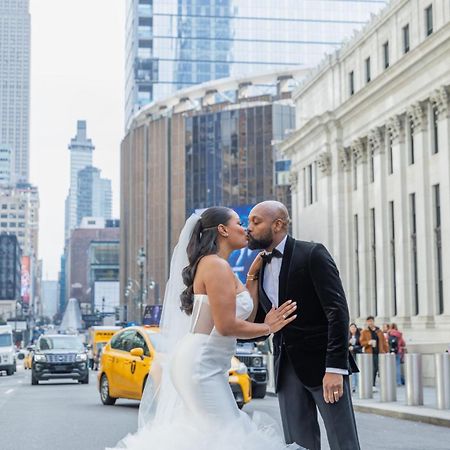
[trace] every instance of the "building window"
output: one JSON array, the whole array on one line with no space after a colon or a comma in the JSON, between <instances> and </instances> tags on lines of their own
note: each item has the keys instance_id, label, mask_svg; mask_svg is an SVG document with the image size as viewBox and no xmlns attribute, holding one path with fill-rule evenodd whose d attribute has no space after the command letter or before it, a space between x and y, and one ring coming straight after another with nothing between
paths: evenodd
<instances>
[{"instance_id":1,"label":"building window","mask_svg":"<svg viewBox=\"0 0 450 450\"><path fill-rule=\"evenodd\" d=\"M393 174L394 169L393 158L393 145L392 140L389 134L388 134L387 138L388 142L387 141L388 147L388 174Z\"/></svg>"},{"instance_id":2,"label":"building window","mask_svg":"<svg viewBox=\"0 0 450 450\"><path fill-rule=\"evenodd\" d=\"M396 262L395 239L395 225L394 206L394 202L390 200L389 204L389 208L390 236L390 247L391 269L392 290L393 308L393 316L397 315L397 297L396 274Z\"/></svg>"},{"instance_id":3,"label":"building window","mask_svg":"<svg viewBox=\"0 0 450 450\"><path fill-rule=\"evenodd\" d=\"M304 207L306 207L308 203L307 198L307 181L306 168L303 168L303 181L304 203Z\"/></svg>"},{"instance_id":4,"label":"building window","mask_svg":"<svg viewBox=\"0 0 450 450\"><path fill-rule=\"evenodd\" d=\"M438 121L439 117L438 115L438 111L436 107L432 107L432 122L433 126L432 135L432 153L436 155L439 151L439 146L438 125Z\"/></svg>"},{"instance_id":5,"label":"building window","mask_svg":"<svg viewBox=\"0 0 450 450\"><path fill-rule=\"evenodd\" d=\"M370 182L373 183L375 178L374 161L374 154L373 150L369 145L370 158L369 162L370 168L369 166L370 172Z\"/></svg>"},{"instance_id":6,"label":"building window","mask_svg":"<svg viewBox=\"0 0 450 450\"><path fill-rule=\"evenodd\" d=\"M308 204L310 205L313 203L314 199L314 192L313 185L314 187L313 178L313 167L311 163L308 167Z\"/></svg>"},{"instance_id":7,"label":"building window","mask_svg":"<svg viewBox=\"0 0 450 450\"><path fill-rule=\"evenodd\" d=\"M354 73L352 70L349 74L349 92L351 97L354 93L355 92L354 87Z\"/></svg>"},{"instance_id":8,"label":"building window","mask_svg":"<svg viewBox=\"0 0 450 450\"><path fill-rule=\"evenodd\" d=\"M410 41L409 24L408 24L402 28L403 33L403 51L405 54L409 52L410 48Z\"/></svg>"},{"instance_id":9,"label":"building window","mask_svg":"<svg viewBox=\"0 0 450 450\"><path fill-rule=\"evenodd\" d=\"M373 312L375 316L378 315L377 294L377 269L376 246L376 230L375 209L371 207L371 242L372 264L372 286L373 292L374 308Z\"/></svg>"},{"instance_id":10,"label":"building window","mask_svg":"<svg viewBox=\"0 0 450 450\"><path fill-rule=\"evenodd\" d=\"M425 28L426 36L432 35L433 31L433 14L432 5L429 5L425 10Z\"/></svg>"},{"instance_id":11,"label":"building window","mask_svg":"<svg viewBox=\"0 0 450 450\"><path fill-rule=\"evenodd\" d=\"M409 125L409 164L412 165L415 163L415 157L414 138L414 130L412 122L410 120Z\"/></svg>"},{"instance_id":12,"label":"building window","mask_svg":"<svg viewBox=\"0 0 450 450\"><path fill-rule=\"evenodd\" d=\"M440 188L439 184L433 185L434 209L434 222L436 257L436 267L438 300L438 304L437 313L441 315L444 311L443 290L442 258L441 230L441 222L440 199Z\"/></svg>"},{"instance_id":13,"label":"building window","mask_svg":"<svg viewBox=\"0 0 450 450\"><path fill-rule=\"evenodd\" d=\"M411 257L412 267L413 289L413 315L419 315L419 306L418 283L418 272L417 249L417 231L416 208L416 202L415 193L410 193L410 211L411 233Z\"/></svg>"},{"instance_id":14,"label":"building window","mask_svg":"<svg viewBox=\"0 0 450 450\"><path fill-rule=\"evenodd\" d=\"M369 56L365 61L365 69L366 79L366 83L369 83L371 80L371 61Z\"/></svg>"},{"instance_id":15,"label":"building window","mask_svg":"<svg viewBox=\"0 0 450 450\"><path fill-rule=\"evenodd\" d=\"M390 64L389 55L389 41L388 41L383 44L383 54L384 68L386 69L388 68Z\"/></svg>"},{"instance_id":16,"label":"building window","mask_svg":"<svg viewBox=\"0 0 450 450\"><path fill-rule=\"evenodd\" d=\"M356 302L356 316L359 317L361 308L360 305L361 300L360 295L360 280L359 247L359 233L358 220L358 216L356 213L354 216L354 241L355 263L355 280Z\"/></svg>"}]
</instances>

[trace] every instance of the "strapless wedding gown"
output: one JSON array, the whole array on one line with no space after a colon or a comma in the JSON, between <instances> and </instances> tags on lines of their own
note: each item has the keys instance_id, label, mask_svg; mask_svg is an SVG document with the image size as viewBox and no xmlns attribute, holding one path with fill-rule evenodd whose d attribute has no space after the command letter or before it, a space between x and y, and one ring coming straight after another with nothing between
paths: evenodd
<instances>
[{"instance_id":1,"label":"strapless wedding gown","mask_svg":"<svg viewBox=\"0 0 450 450\"><path fill-rule=\"evenodd\" d=\"M215 329L209 307L207 295L195 294L190 333L185 336L177 347L171 369L171 377L178 394L183 400L184 408L170 426L154 423L141 429L135 435L129 435L120 443L120 447L132 450L266 450L299 449L297 445L286 445L274 420L264 414L254 413L253 418L238 409L228 382L228 373L232 357L236 350L236 338L231 336L223 336ZM236 304L236 317L246 320L253 310L253 300L246 290L237 295Z\"/></svg>"}]
</instances>

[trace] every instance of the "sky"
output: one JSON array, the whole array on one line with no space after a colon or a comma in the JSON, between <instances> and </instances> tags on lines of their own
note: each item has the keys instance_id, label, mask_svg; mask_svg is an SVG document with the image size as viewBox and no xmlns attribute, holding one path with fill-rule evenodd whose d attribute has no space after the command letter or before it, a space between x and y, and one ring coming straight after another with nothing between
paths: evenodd
<instances>
[{"instance_id":1,"label":"sky","mask_svg":"<svg viewBox=\"0 0 450 450\"><path fill-rule=\"evenodd\" d=\"M119 217L120 145L124 133L123 105L124 87L124 56L125 0L30 0L31 28L31 99L30 122L30 181L40 189L40 204L39 254L43 261L43 279L57 279L64 242L64 204L69 185L70 156L68 146L71 138L75 136L77 119L87 120L87 133L95 145L94 156L94 165L102 170L102 176L112 180L113 198L113 217Z\"/></svg>"}]
</instances>

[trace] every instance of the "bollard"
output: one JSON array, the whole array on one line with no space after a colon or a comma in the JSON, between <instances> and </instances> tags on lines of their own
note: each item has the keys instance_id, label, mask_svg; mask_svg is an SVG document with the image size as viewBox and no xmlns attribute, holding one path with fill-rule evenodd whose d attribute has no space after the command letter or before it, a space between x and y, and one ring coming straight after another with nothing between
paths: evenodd
<instances>
[{"instance_id":1,"label":"bollard","mask_svg":"<svg viewBox=\"0 0 450 450\"><path fill-rule=\"evenodd\" d=\"M440 353L435 355L436 382L437 400L437 408L442 410L443 409L450 409L450 353Z\"/></svg>"},{"instance_id":2,"label":"bollard","mask_svg":"<svg viewBox=\"0 0 450 450\"><path fill-rule=\"evenodd\" d=\"M366 353L357 354L357 363L360 371L359 382L359 399L369 399L373 397L373 359L372 354Z\"/></svg>"},{"instance_id":3,"label":"bollard","mask_svg":"<svg viewBox=\"0 0 450 450\"><path fill-rule=\"evenodd\" d=\"M379 354L379 363L380 385L380 396L382 402L392 402L397 400L396 381L396 354L384 353L386 354Z\"/></svg>"},{"instance_id":4,"label":"bollard","mask_svg":"<svg viewBox=\"0 0 450 450\"><path fill-rule=\"evenodd\" d=\"M421 354L413 353L407 353L405 356L405 370L406 392L407 405L414 406L423 405L423 390L422 367L422 361Z\"/></svg>"}]
</instances>

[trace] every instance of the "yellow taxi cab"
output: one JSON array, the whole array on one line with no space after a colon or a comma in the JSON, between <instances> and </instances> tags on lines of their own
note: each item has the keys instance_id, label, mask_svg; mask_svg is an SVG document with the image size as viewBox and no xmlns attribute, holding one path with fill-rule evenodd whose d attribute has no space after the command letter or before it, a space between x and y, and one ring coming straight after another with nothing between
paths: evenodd
<instances>
[{"instance_id":1,"label":"yellow taxi cab","mask_svg":"<svg viewBox=\"0 0 450 450\"><path fill-rule=\"evenodd\" d=\"M101 401L105 405L114 405L118 398L123 398L140 400L151 366L160 347L161 336L157 327L137 326L131 326L117 332L106 345L103 350L98 376L98 387ZM240 363L238 359L233 357L229 374L230 385L237 403L240 408L251 399L251 381L244 364Z\"/></svg>"},{"instance_id":2,"label":"yellow taxi cab","mask_svg":"<svg viewBox=\"0 0 450 450\"><path fill-rule=\"evenodd\" d=\"M32 369L32 363L34 346L31 346L27 348L27 354L25 355L23 365L24 365L24 369Z\"/></svg>"},{"instance_id":3,"label":"yellow taxi cab","mask_svg":"<svg viewBox=\"0 0 450 450\"><path fill-rule=\"evenodd\" d=\"M240 409L252 399L252 388L251 381L246 365L240 361L234 356L231 361L231 367L229 370L229 383L237 404Z\"/></svg>"}]
</instances>

